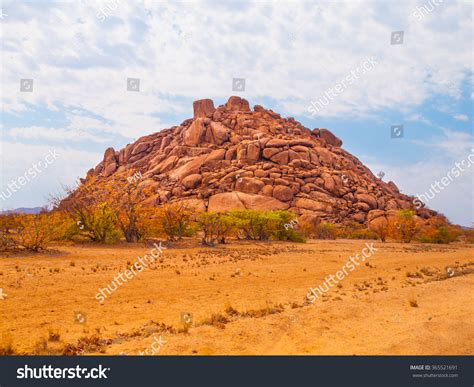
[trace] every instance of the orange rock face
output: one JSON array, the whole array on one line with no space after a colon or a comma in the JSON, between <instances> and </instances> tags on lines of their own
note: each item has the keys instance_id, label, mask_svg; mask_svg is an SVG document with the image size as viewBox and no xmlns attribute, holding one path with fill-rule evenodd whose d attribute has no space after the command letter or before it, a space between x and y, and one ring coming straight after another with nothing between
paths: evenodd
<instances>
[{"instance_id":1,"label":"orange rock face","mask_svg":"<svg viewBox=\"0 0 474 387\"><path fill-rule=\"evenodd\" d=\"M377 177L354 156L342 149L342 141L327 129L315 129L311 130L292 118L285 119L278 114L261 106L256 106L252 111L247 100L233 96L223 105L215 108L212 100L206 99L193 102L194 116L179 125L141 138L118 152L108 147L101 163L89 171L86 179L94 178L98 181L117 178L127 170L139 170L143 177L141 183L152 191L152 197L146 201L157 205L167 202L184 201L196 204L200 210L219 211L234 209L289 209L309 218L342 223L347 221L370 222L379 217L378 223L389 217L398 209L411 208L426 220L437 213L426 208L415 209L413 198L401 193L393 182L386 183Z\"/></svg>"}]
</instances>

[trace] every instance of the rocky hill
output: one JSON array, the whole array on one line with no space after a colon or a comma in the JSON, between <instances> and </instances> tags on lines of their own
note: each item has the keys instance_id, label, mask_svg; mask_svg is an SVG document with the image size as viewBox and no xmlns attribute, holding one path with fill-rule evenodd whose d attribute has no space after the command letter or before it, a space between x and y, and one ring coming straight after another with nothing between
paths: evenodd
<instances>
[{"instance_id":1,"label":"rocky hill","mask_svg":"<svg viewBox=\"0 0 474 387\"><path fill-rule=\"evenodd\" d=\"M140 172L140 184L153 194L147 201L153 205L185 200L199 210L220 211L232 209L288 209L300 214L312 214L323 220L341 223L352 220L361 223L366 223L380 217L388 217L403 208L416 210L419 217L426 219L437 214L426 208L414 209L413 197L402 194L393 182L386 183L377 177L355 157L342 148L342 141L327 129L308 129L291 117L283 118L278 114L259 105L251 109L247 100L233 96L225 104L215 108L212 99L194 101L194 117L174 127L140 138L119 151L109 148L105 151L104 160L88 173L85 181L101 182L126 177L132 173Z\"/></svg>"}]
</instances>

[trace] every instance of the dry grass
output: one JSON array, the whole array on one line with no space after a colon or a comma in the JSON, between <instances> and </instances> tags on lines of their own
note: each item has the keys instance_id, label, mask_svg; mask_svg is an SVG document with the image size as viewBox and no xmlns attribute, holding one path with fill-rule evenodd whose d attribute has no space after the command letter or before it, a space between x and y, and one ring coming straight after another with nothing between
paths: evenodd
<instances>
[{"instance_id":1,"label":"dry grass","mask_svg":"<svg viewBox=\"0 0 474 387\"><path fill-rule=\"evenodd\" d=\"M86 336L82 337L78 340L76 344L68 344L64 346L62 354L68 356L74 356L81 355L89 353L105 353L105 347L110 344L110 340L104 339L97 335L90 336Z\"/></svg>"}]
</instances>

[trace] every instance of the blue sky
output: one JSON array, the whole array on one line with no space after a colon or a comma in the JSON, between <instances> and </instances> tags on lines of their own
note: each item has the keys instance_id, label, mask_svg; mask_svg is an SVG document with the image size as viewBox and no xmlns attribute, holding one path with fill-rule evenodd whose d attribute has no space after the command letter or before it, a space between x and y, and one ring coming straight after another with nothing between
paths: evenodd
<instances>
[{"instance_id":1,"label":"blue sky","mask_svg":"<svg viewBox=\"0 0 474 387\"><path fill-rule=\"evenodd\" d=\"M473 36L472 3L468 1L407 1L395 2L341 1L177 2L108 0L42 2L2 1L1 36L1 88L2 114L0 125L0 192L53 149L60 154L59 158L6 200L0 199L1 209L39 206L47 203L49 195L57 193L61 184L71 184L101 160L106 147L121 148L138 137L175 125L192 116L192 101L211 97L217 105L224 103L231 94L248 98L251 105L260 104L287 116L294 117L308 127L329 128L344 141L343 147L368 165L374 173L385 172L384 180L392 180L407 194L424 193L451 170L455 163L467 158L473 147ZM430 207L444 213L453 222L468 225L473 221L473 165L428 203ZM338 93L313 117L308 107L361 65L369 57L377 63ZM140 78L140 92L126 91L126 78ZM246 91L236 92L231 89L233 77L246 79ZM390 126L404 124L404 138L390 137ZM33 79L33 92L20 92L20 79ZM392 31L404 31L403 44L391 44Z\"/></svg>"}]
</instances>

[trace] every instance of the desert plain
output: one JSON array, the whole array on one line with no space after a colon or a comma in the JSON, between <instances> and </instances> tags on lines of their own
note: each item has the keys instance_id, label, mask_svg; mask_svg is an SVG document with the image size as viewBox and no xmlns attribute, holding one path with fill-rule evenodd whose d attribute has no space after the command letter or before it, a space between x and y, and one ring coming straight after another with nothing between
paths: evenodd
<instances>
[{"instance_id":1,"label":"desert plain","mask_svg":"<svg viewBox=\"0 0 474 387\"><path fill-rule=\"evenodd\" d=\"M153 264L122 285L101 303L96 298L97 290L110 284L116 274L123 271L152 249L152 244L90 245L57 245L40 254L14 254L0 256L0 287L4 292L0 302L0 350L5 354L48 355L253 355L472 355L474 351L474 304L474 246L465 244L444 245L350 240L310 240L306 243L237 241L211 248L201 246L196 238L177 242L163 242L166 248ZM305 298L309 289L323 284L325 277L338 271L349 258L363 249L366 243L373 243L377 251L312 304Z\"/></svg>"}]
</instances>

